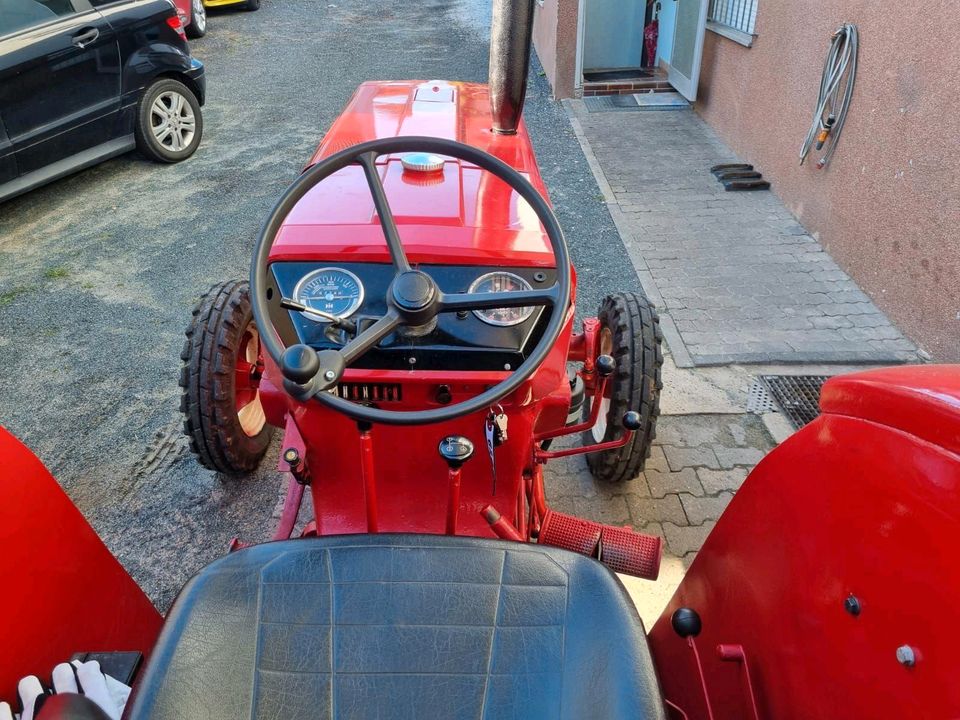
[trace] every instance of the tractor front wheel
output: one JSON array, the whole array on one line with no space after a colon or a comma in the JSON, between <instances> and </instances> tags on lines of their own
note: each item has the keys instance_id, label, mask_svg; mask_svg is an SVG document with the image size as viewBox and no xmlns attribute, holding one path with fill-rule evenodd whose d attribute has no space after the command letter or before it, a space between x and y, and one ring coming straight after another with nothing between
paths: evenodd
<instances>
[{"instance_id":1,"label":"tractor front wheel","mask_svg":"<svg viewBox=\"0 0 960 720\"><path fill-rule=\"evenodd\" d=\"M657 313L653 305L644 295L636 293L620 293L607 296L600 305L598 316L600 323L599 354L611 355L616 362L616 369L608 381L604 399L593 399L602 403L599 419L594 427L584 433L583 442L589 444L612 441L623 435L622 417L628 411L636 411L641 416L641 425L629 443L621 448L587 455L588 465L595 479L610 483L620 483L634 478L642 472L656 433L656 425L659 414L659 397L662 386L661 370L663 361L662 334Z\"/></svg>"},{"instance_id":2,"label":"tractor front wheel","mask_svg":"<svg viewBox=\"0 0 960 720\"><path fill-rule=\"evenodd\" d=\"M248 282L231 281L216 285L202 297L194 310L181 357L183 362L179 384L182 389L181 410L184 416L184 430L190 441L190 447L203 466L224 474L239 475L255 470L265 453L272 434L272 428L266 421L258 387L261 370L259 333L253 319Z\"/></svg>"}]
</instances>

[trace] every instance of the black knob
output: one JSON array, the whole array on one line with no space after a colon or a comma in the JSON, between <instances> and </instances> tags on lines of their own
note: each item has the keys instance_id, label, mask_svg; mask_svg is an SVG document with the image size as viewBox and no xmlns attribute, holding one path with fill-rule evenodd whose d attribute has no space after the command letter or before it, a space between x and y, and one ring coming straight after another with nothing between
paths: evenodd
<instances>
[{"instance_id":1,"label":"black knob","mask_svg":"<svg viewBox=\"0 0 960 720\"><path fill-rule=\"evenodd\" d=\"M671 619L671 623L675 632L682 638L695 637L700 634L702 627L702 622L698 613L690 607L681 607L674 612Z\"/></svg>"},{"instance_id":2,"label":"black knob","mask_svg":"<svg viewBox=\"0 0 960 720\"><path fill-rule=\"evenodd\" d=\"M300 462L300 456L299 452L296 448L290 447L285 450L283 454L283 460L291 466L297 466Z\"/></svg>"},{"instance_id":3,"label":"black knob","mask_svg":"<svg viewBox=\"0 0 960 720\"><path fill-rule=\"evenodd\" d=\"M291 381L300 385L304 385L312 380L320 370L320 363L316 352L307 345L299 344L288 347L281 356L281 369L284 376Z\"/></svg>"},{"instance_id":4,"label":"black knob","mask_svg":"<svg viewBox=\"0 0 960 720\"><path fill-rule=\"evenodd\" d=\"M436 401L441 404L449 404L452 399L452 394L449 385L440 385L436 391Z\"/></svg>"},{"instance_id":5,"label":"black knob","mask_svg":"<svg viewBox=\"0 0 960 720\"><path fill-rule=\"evenodd\" d=\"M472 457L474 450L474 444L468 439L462 436L448 436L442 440L439 446L439 451L441 455L451 468L458 468Z\"/></svg>"},{"instance_id":6,"label":"black knob","mask_svg":"<svg viewBox=\"0 0 960 720\"><path fill-rule=\"evenodd\" d=\"M628 411L623 415L622 422L625 429L632 431L636 431L640 429L641 425L641 417L639 413L635 411Z\"/></svg>"},{"instance_id":7,"label":"black knob","mask_svg":"<svg viewBox=\"0 0 960 720\"><path fill-rule=\"evenodd\" d=\"M601 377L606 377L612 374L616 368L616 362L612 356L604 354L599 356L596 360L595 363L597 371Z\"/></svg>"}]
</instances>

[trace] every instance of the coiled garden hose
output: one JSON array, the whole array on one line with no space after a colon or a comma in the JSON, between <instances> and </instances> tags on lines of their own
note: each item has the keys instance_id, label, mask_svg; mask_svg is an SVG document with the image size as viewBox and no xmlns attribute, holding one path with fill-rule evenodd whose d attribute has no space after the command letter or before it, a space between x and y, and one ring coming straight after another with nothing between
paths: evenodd
<instances>
[{"instance_id":1,"label":"coiled garden hose","mask_svg":"<svg viewBox=\"0 0 960 720\"><path fill-rule=\"evenodd\" d=\"M835 151L841 135L854 91L856 77L858 50L858 31L855 25L847 23L843 25L834 33L822 76L819 94L813 122L800 150L800 162L802 166L813 146L818 151L826 148L816 167L822 169L829 163Z\"/></svg>"}]
</instances>

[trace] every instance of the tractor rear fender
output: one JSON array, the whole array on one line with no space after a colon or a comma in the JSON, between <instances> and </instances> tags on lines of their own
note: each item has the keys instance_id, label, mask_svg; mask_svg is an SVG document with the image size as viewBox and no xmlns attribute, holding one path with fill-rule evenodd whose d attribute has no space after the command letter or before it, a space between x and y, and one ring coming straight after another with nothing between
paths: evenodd
<instances>
[{"instance_id":1,"label":"tractor rear fender","mask_svg":"<svg viewBox=\"0 0 960 720\"><path fill-rule=\"evenodd\" d=\"M825 385L820 403L824 413L769 454L751 473L707 539L669 605L649 634L665 696L694 720L708 717L707 697L715 719L755 717L753 701L761 718L866 717L931 718L960 717L960 685L956 681L960 626L954 619L960 603L960 565L955 557L960 528L960 365L884 369L835 378ZM689 607L701 616L702 629L691 642L680 637L670 623L675 610ZM696 628L687 613L685 628Z\"/></svg>"},{"instance_id":2,"label":"tractor rear fender","mask_svg":"<svg viewBox=\"0 0 960 720\"><path fill-rule=\"evenodd\" d=\"M147 656L161 628L162 617L113 555L35 455L0 425L0 578L4 579L0 597L0 699L13 703L18 679L32 673L48 683L50 669L79 652L138 651Z\"/></svg>"}]
</instances>

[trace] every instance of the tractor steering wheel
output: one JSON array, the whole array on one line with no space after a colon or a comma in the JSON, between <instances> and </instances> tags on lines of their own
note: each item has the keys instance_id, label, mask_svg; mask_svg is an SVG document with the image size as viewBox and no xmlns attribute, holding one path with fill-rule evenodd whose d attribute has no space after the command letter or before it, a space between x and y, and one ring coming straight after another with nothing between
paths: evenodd
<instances>
[{"instance_id":1,"label":"tractor steering wheel","mask_svg":"<svg viewBox=\"0 0 960 720\"><path fill-rule=\"evenodd\" d=\"M522 174L488 153L456 141L425 137L399 137L367 141L332 155L309 168L285 191L262 228L254 250L250 281L253 312L263 346L284 374L284 390L302 402L312 397L323 404L358 421L398 425L419 425L446 421L489 408L515 390L535 372L553 348L563 328L571 295L571 276L568 249L560 227L548 203ZM442 155L467 161L503 180L531 205L548 235L556 263L557 279L551 287L536 290L484 293L443 293L428 274L413 268L409 263L375 163L380 155L417 151ZM269 253L287 216L306 193L334 173L354 163L363 168L396 273L387 292L387 313L341 348L318 351L301 344L285 347L268 313L267 280ZM535 348L510 376L471 399L436 409L413 411L391 411L357 404L325 391L338 384L347 366L400 326L421 326L433 320L439 313L547 305L551 307L550 321Z\"/></svg>"}]
</instances>

